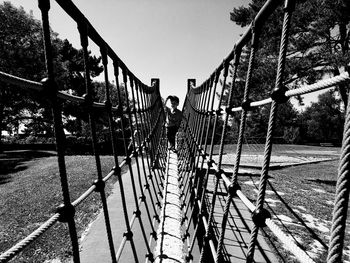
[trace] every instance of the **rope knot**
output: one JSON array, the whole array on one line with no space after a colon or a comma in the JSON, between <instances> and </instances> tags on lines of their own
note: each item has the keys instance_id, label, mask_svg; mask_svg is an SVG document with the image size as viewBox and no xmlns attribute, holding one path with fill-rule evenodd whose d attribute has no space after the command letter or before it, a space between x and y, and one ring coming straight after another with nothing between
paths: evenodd
<instances>
[{"instance_id":1,"label":"rope knot","mask_svg":"<svg viewBox=\"0 0 350 263\"><path fill-rule=\"evenodd\" d=\"M104 101L105 108L107 112L111 111L112 107L112 104L110 100L105 100L107 101Z\"/></svg>"},{"instance_id":2,"label":"rope knot","mask_svg":"<svg viewBox=\"0 0 350 263\"><path fill-rule=\"evenodd\" d=\"M237 183L239 182L234 182L236 183L231 183L228 187L228 193L229 193L231 197L236 195L237 191L240 190L241 190L241 188L239 184Z\"/></svg>"},{"instance_id":3,"label":"rope knot","mask_svg":"<svg viewBox=\"0 0 350 263\"><path fill-rule=\"evenodd\" d=\"M243 110L248 111L250 111L252 109L251 104L252 101L249 99L247 99L243 101L241 106Z\"/></svg>"},{"instance_id":4,"label":"rope knot","mask_svg":"<svg viewBox=\"0 0 350 263\"><path fill-rule=\"evenodd\" d=\"M57 85L55 81L49 78L45 78L41 80L41 82L44 88L41 92L42 96L48 103L52 105L53 101L57 98L57 93L58 89Z\"/></svg>"},{"instance_id":5,"label":"rope knot","mask_svg":"<svg viewBox=\"0 0 350 263\"><path fill-rule=\"evenodd\" d=\"M193 260L193 255L189 252L186 256L186 262L188 262L192 260Z\"/></svg>"},{"instance_id":6,"label":"rope knot","mask_svg":"<svg viewBox=\"0 0 350 263\"><path fill-rule=\"evenodd\" d=\"M214 160L210 159L212 160L208 160L207 163L208 169L209 169L213 166Z\"/></svg>"},{"instance_id":7,"label":"rope knot","mask_svg":"<svg viewBox=\"0 0 350 263\"><path fill-rule=\"evenodd\" d=\"M85 111L90 112L92 110L93 100L91 94L85 94L82 96L84 100L82 106L83 107Z\"/></svg>"},{"instance_id":8,"label":"rope knot","mask_svg":"<svg viewBox=\"0 0 350 263\"><path fill-rule=\"evenodd\" d=\"M119 176L121 173L121 168L118 166L114 166L112 169L113 172L114 170L114 175Z\"/></svg>"},{"instance_id":9,"label":"rope knot","mask_svg":"<svg viewBox=\"0 0 350 263\"><path fill-rule=\"evenodd\" d=\"M285 85L282 85L277 87L272 91L271 95L272 101L273 99L276 103L281 104L287 102L289 98L285 95L285 94L288 89Z\"/></svg>"},{"instance_id":10,"label":"rope knot","mask_svg":"<svg viewBox=\"0 0 350 263\"><path fill-rule=\"evenodd\" d=\"M123 160L125 160L126 164L131 164L131 158L129 157L127 157Z\"/></svg>"},{"instance_id":11,"label":"rope knot","mask_svg":"<svg viewBox=\"0 0 350 263\"><path fill-rule=\"evenodd\" d=\"M252 219L255 225L257 225L259 227L265 227L266 225L265 221L267 218L271 218L271 215L269 211L264 208L260 208L262 209L255 209L252 214Z\"/></svg>"},{"instance_id":12,"label":"rope knot","mask_svg":"<svg viewBox=\"0 0 350 263\"><path fill-rule=\"evenodd\" d=\"M218 108L215 112L215 113L217 116L221 116L222 114L222 110L223 112L222 108Z\"/></svg>"},{"instance_id":13,"label":"rope knot","mask_svg":"<svg viewBox=\"0 0 350 263\"><path fill-rule=\"evenodd\" d=\"M95 187L95 191L98 192L102 192L105 187L105 181L98 179L99 180L95 180L93 184Z\"/></svg>"},{"instance_id":14,"label":"rope knot","mask_svg":"<svg viewBox=\"0 0 350 263\"><path fill-rule=\"evenodd\" d=\"M74 217L75 211L75 207L71 204L66 204L68 205L61 204L58 208L57 206L56 212L60 214L59 219L57 219L61 222L67 222Z\"/></svg>"},{"instance_id":15,"label":"rope knot","mask_svg":"<svg viewBox=\"0 0 350 263\"><path fill-rule=\"evenodd\" d=\"M123 236L125 236L127 240L131 240L133 236L133 232L131 231L126 231L128 232L124 232Z\"/></svg>"},{"instance_id":16,"label":"rope knot","mask_svg":"<svg viewBox=\"0 0 350 263\"><path fill-rule=\"evenodd\" d=\"M224 170L220 169L215 173L215 175L218 180L221 179L222 174L224 174Z\"/></svg>"}]
</instances>

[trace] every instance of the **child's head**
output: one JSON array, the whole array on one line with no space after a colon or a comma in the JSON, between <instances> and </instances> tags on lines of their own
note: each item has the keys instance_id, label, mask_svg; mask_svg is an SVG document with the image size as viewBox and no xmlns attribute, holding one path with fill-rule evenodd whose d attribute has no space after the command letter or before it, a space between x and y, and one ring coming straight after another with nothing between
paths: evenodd
<instances>
[{"instance_id":1,"label":"child's head","mask_svg":"<svg viewBox=\"0 0 350 263\"><path fill-rule=\"evenodd\" d=\"M171 107L175 109L179 104L179 98L176 96L168 96L171 98L169 98L171 103Z\"/></svg>"}]
</instances>

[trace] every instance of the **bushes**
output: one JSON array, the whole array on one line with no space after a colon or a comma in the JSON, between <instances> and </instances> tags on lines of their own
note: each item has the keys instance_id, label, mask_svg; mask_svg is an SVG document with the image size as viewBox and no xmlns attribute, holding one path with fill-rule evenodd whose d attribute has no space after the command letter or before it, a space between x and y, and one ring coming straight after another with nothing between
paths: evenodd
<instances>
[{"instance_id":1,"label":"bushes","mask_svg":"<svg viewBox=\"0 0 350 263\"><path fill-rule=\"evenodd\" d=\"M30 135L25 137L22 135L18 136L2 136L2 148L7 151L12 150L55 150L55 137L36 136ZM93 154L93 150L91 140L91 138L87 137L76 137L78 136L66 135L66 146L65 150L67 155L89 155ZM113 153L112 146L110 138L104 137L106 138L101 138L98 142L97 149L100 154L105 155L110 155ZM122 139L117 138L117 155L124 155L124 145Z\"/></svg>"}]
</instances>

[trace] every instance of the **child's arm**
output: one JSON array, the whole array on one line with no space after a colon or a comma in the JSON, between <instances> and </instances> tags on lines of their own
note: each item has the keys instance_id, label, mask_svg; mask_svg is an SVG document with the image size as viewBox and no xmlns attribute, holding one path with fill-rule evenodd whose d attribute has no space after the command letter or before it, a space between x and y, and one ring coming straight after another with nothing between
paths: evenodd
<instances>
[{"instance_id":1,"label":"child's arm","mask_svg":"<svg viewBox=\"0 0 350 263\"><path fill-rule=\"evenodd\" d=\"M171 96L168 96L166 99L164 104L166 105L168 100L171 99Z\"/></svg>"},{"instance_id":2,"label":"child's arm","mask_svg":"<svg viewBox=\"0 0 350 263\"><path fill-rule=\"evenodd\" d=\"M167 103L170 98L171 100L171 96L168 96L165 101L164 104L164 109L167 113L168 110L170 110L170 108L166 106Z\"/></svg>"}]
</instances>

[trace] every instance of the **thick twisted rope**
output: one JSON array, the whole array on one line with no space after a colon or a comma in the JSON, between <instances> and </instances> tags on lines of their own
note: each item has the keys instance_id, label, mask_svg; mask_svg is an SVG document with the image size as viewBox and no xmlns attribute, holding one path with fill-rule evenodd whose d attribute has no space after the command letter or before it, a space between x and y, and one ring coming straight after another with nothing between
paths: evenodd
<instances>
[{"instance_id":1,"label":"thick twisted rope","mask_svg":"<svg viewBox=\"0 0 350 263\"><path fill-rule=\"evenodd\" d=\"M327 79L321 80L316 83L310 85L306 85L296 89L286 91L285 96L289 98L294 96L308 94L317 91L333 87L340 84L345 83L350 81L350 77L348 72L344 72L339 75ZM255 101L250 103L249 106L252 107L252 108L269 104L272 102L272 98L268 98L259 101ZM242 111L242 107L235 107L230 109L231 112L237 112Z\"/></svg>"},{"instance_id":2,"label":"thick twisted rope","mask_svg":"<svg viewBox=\"0 0 350 263\"><path fill-rule=\"evenodd\" d=\"M54 215L48 220L40 226L40 227L14 246L0 255L0 263L7 262L22 251L30 244L38 238L43 234L57 222L61 214L57 213Z\"/></svg>"},{"instance_id":3,"label":"thick twisted rope","mask_svg":"<svg viewBox=\"0 0 350 263\"><path fill-rule=\"evenodd\" d=\"M349 101L348 104L345 122L344 126L344 130L342 146L342 152L339 165L338 172L338 177L336 187L336 195L335 202L333 210L333 215L330 240L327 261L327 263L336 263L341 262L342 256L342 252L344 244L344 235L345 231L350 189L350 112Z\"/></svg>"},{"instance_id":4,"label":"thick twisted rope","mask_svg":"<svg viewBox=\"0 0 350 263\"><path fill-rule=\"evenodd\" d=\"M217 263L221 260L224 243L225 232L228 219L228 217L230 206L233 196L233 195L232 191L229 191L227 199L225 205L223 218L221 224L221 230L217 247L217 252L216 263ZM228 106L232 105L231 104L234 85L236 78L238 67L239 56L239 52L236 53L235 61L238 61L234 65L232 80L231 85L229 89ZM229 115L227 114L226 114L224 122L220 148L219 162L218 163L219 169L221 169L221 161L223 152L224 138L226 135L226 130L227 128Z\"/></svg>"},{"instance_id":5,"label":"thick twisted rope","mask_svg":"<svg viewBox=\"0 0 350 263\"><path fill-rule=\"evenodd\" d=\"M259 186L259 190L256 205L256 209L253 215L253 222L254 220L254 216L260 217L259 214L263 216L263 209L267 184L269 167L271 157L272 147L272 139L275 123L275 118L277 111L277 102L275 102L281 98L275 97L271 105L270 114L267 133L265 146L264 157ZM294 8L294 1L286 0L286 4L282 31L281 42L279 54L277 73L275 85L275 94L284 90L282 86L282 79L284 71L285 65L288 41L289 31L291 18L291 14ZM253 262L255 247L257 240L258 231L260 226L264 224L264 222L256 222L259 221L265 220L265 218L259 218L254 222L254 226L251 233L250 243L249 244L246 263L250 263Z\"/></svg>"}]
</instances>

